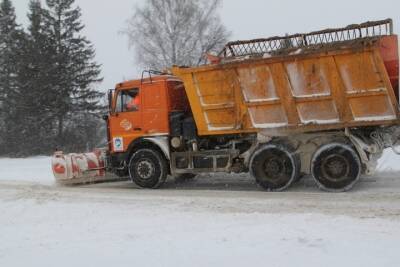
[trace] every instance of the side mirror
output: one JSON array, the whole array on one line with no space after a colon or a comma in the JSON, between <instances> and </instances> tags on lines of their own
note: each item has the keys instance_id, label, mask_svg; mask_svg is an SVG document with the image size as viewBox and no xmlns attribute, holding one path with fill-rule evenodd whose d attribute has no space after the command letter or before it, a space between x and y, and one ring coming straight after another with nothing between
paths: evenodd
<instances>
[{"instance_id":1,"label":"side mirror","mask_svg":"<svg viewBox=\"0 0 400 267\"><path fill-rule=\"evenodd\" d=\"M113 95L115 90L114 89L110 89L109 88L107 97L108 99L108 108L110 114L112 111L112 105Z\"/></svg>"},{"instance_id":2,"label":"side mirror","mask_svg":"<svg viewBox=\"0 0 400 267\"><path fill-rule=\"evenodd\" d=\"M103 115L103 117L102 117L104 121L108 121L109 115Z\"/></svg>"}]
</instances>

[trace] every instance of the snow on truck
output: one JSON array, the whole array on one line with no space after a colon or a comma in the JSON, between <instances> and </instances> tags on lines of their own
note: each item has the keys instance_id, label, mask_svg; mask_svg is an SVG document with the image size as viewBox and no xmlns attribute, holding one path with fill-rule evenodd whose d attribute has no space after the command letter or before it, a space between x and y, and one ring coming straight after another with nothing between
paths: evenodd
<instances>
[{"instance_id":1,"label":"snow on truck","mask_svg":"<svg viewBox=\"0 0 400 267\"><path fill-rule=\"evenodd\" d=\"M228 43L219 55L212 60L212 64L195 67L185 67L173 66L168 73L157 73L149 71L147 77L117 84L116 88L109 91L109 113L105 118L108 128L108 148L89 153L65 155L61 152L56 152L53 158L53 172L58 182L72 184L109 180L105 173L111 172L131 180L143 188L159 188L169 175L191 179L199 173L215 172L238 173L249 172L259 185L269 191L283 191L306 175L311 175L321 189L329 191L345 191L351 189L363 174L371 174L384 149L392 147L396 152L395 147L400 135L399 124L399 60L397 35L393 34L392 20L385 20L303 34Z\"/></svg>"}]
</instances>

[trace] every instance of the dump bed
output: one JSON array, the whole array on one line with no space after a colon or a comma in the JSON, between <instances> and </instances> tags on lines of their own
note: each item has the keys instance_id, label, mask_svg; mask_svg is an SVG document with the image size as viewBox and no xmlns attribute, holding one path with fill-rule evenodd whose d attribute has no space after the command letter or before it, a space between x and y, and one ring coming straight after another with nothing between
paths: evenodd
<instances>
[{"instance_id":1,"label":"dump bed","mask_svg":"<svg viewBox=\"0 0 400 267\"><path fill-rule=\"evenodd\" d=\"M183 80L198 130L199 135L211 135L256 132L262 131L271 132L277 135L298 132L317 131L350 127L399 124L398 99L398 53L397 36L392 33L391 20L383 21L349 26L345 28L288 36L229 43L220 55L222 61L218 64L190 68L184 67L174 67L171 72Z\"/></svg>"}]
</instances>

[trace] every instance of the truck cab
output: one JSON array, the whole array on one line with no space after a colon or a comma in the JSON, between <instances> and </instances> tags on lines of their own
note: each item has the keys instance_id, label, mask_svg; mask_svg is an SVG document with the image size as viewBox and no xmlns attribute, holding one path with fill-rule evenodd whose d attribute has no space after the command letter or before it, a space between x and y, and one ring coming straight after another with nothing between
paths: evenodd
<instances>
[{"instance_id":1,"label":"truck cab","mask_svg":"<svg viewBox=\"0 0 400 267\"><path fill-rule=\"evenodd\" d=\"M158 75L143 79L133 80L123 82L116 85L116 88L109 91L109 114L107 117L108 139L108 145L110 156L109 164L113 168L117 169L117 173L123 176L129 175L128 162L134 152L140 148L145 147L155 149L162 158L169 159L169 151L170 119L172 114L189 114L190 110L184 89L182 81L174 76L168 75Z\"/></svg>"},{"instance_id":2,"label":"truck cab","mask_svg":"<svg viewBox=\"0 0 400 267\"><path fill-rule=\"evenodd\" d=\"M159 136L168 136L170 131L169 126L169 117L172 112L184 112L188 111L188 106L187 101L181 101L185 96L184 88L182 82L178 79L172 76L157 76L150 79L139 80L135 80L119 83L113 93L108 127L110 136L112 137L110 144L110 151L114 153L126 152L132 142L139 138Z\"/></svg>"}]
</instances>

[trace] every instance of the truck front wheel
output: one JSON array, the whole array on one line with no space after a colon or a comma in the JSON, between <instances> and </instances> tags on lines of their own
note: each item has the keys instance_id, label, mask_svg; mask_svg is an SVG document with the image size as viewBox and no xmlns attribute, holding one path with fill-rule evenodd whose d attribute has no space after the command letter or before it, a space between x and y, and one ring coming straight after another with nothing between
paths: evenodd
<instances>
[{"instance_id":1,"label":"truck front wheel","mask_svg":"<svg viewBox=\"0 0 400 267\"><path fill-rule=\"evenodd\" d=\"M324 145L317 150L314 155L311 164L311 170L313 178L321 189L331 192L341 192L350 190L355 185L359 179L361 174L361 162L359 157L355 150L349 145L342 143L332 143L330 144Z\"/></svg>"},{"instance_id":2,"label":"truck front wheel","mask_svg":"<svg viewBox=\"0 0 400 267\"><path fill-rule=\"evenodd\" d=\"M157 151L149 149L140 149L132 155L129 164L129 175L133 182L134 182L139 186L143 188L158 188L165 182L167 175L167 165L166 161L162 155Z\"/></svg>"},{"instance_id":3,"label":"truck front wheel","mask_svg":"<svg viewBox=\"0 0 400 267\"><path fill-rule=\"evenodd\" d=\"M280 144L266 144L255 152L250 161L250 172L260 186L269 191L282 191L288 188L292 183L298 179L300 168L300 161L298 155L296 155L290 147Z\"/></svg>"}]
</instances>

